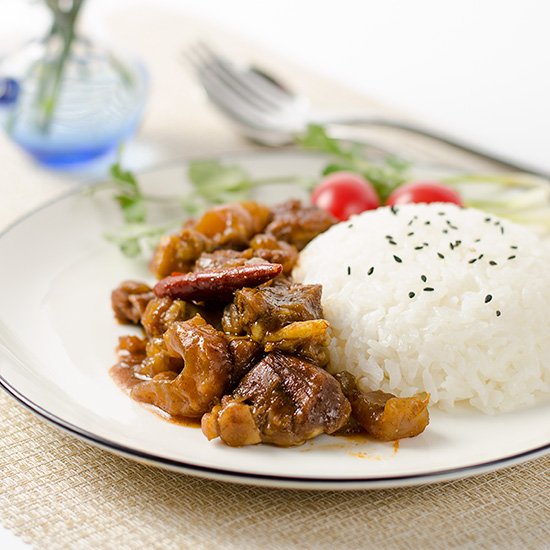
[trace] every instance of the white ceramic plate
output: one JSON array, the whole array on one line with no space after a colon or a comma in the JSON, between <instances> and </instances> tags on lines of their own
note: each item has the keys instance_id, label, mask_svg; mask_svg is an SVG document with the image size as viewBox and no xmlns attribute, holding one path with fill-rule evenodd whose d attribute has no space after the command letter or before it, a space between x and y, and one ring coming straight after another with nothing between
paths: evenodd
<instances>
[{"instance_id":1,"label":"white ceramic plate","mask_svg":"<svg viewBox=\"0 0 550 550\"><path fill-rule=\"evenodd\" d=\"M236 449L206 440L199 429L170 424L128 398L111 380L107 371L113 362L117 336L133 330L115 323L110 307L110 291L124 278L150 278L143 262L123 258L101 235L120 222L109 191L101 191L92 197L76 191L38 209L6 230L0 238L0 382L6 391L38 415L70 433L93 444L134 459L189 474L249 484L329 489L378 488L441 481L490 471L550 452L549 402L516 413L488 416L470 411L451 414L431 409L431 424L420 437L402 441L397 445L324 436L297 448L282 449L264 445ZM257 176L318 173L320 159L311 156L284 153L259 155L236 158ZM181 194L184 188L185 165L178 164L143 175L144 186L158 193ZM262 190L262 199L279 200L297 190L276 185ZM175 213L157 210L155 215L166 218Z\"/></svg>"}]
</instances>

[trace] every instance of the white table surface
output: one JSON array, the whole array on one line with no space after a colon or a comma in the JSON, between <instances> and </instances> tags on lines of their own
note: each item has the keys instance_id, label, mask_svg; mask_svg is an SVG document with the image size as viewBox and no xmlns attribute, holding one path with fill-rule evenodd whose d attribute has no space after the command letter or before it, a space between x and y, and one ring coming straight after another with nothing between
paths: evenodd
<instances>
[{"instance_id":1,"label":"white table surface","mask_svg":"<svg viewBox=\"0 0 550 550\"><path fill-rule=\"evenodd\" d=\"M317 0L262 2L251 0L209 0L148 0L141 3L167 6L203 17L253 39L277 53L318 71L332 76L370 96L391 104L451 133L541 169L550 170L550 73L547 69L550 35L546 29L550 16L550 3L536 0L467 0L452 3L433 0L387 0L342 0L322 3ZM0 0L2 7L0 22L0 54L21 39L34 36L43 29L46 19L39 6L19 0ZM88 0L85 16L91 26L101 30L101 14L122 6L130 9L135 0ZM27 548L25 544L0 526L0 549ZM2 154L0 150L0 178L7 167L2 167ZM146 160L155 161L153 153Z\"/></svg>"}]
</instances>

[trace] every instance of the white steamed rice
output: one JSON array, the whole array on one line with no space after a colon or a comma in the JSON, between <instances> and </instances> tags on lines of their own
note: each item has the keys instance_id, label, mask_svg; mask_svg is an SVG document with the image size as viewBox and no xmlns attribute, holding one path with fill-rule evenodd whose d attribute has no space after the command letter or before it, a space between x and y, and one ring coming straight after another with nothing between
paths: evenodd
<instances>
[{"instance_id":1,"label":"white steamed rice","mask_svg":"<svg viewBox=\"0 0 550 550\"><path fill-rule=\"evenodd\" d=\"M301 254L294 276L299 282L323 284L323 313L332 326L331 363L333 371L346 369L355 375L364 389L381 389L404 397L427 391L431 394L431 402L448 409L459 403L467 403L487 413L514 409L530 404L550 388L550 249L546 241L525 228L473 209L463 209L447 204L401 206L396 209L382 208L362 214L333 227L310 243Z\"/></svg>"}]
</instances>

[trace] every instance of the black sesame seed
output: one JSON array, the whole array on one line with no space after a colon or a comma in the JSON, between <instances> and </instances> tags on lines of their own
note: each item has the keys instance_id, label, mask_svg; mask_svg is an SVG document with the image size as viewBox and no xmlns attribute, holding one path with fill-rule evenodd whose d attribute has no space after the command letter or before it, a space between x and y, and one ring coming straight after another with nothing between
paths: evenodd
<instances>
[{"instance_id":1,"label":"black sesame seed","mask_svg":"<svg viewBox=\"0 0 550 550\"><path fill-rule=\"evenodd\" d=\"M429 246L429 243L427 242L423 242L423 245L427 247Z\"/></svg>"},{"instance_id":2,"label":"black sesame seed","mask_svg":"<svg viewBox=\"0 0 550 550\"><path fill-rule=\"evenodd\" d=\"M389 240L388 243L392 245L397 245L397 243L393 240Z\"/></svg>"},{"instance_id":3,"label":"black sesame seed","mask_svg":"<svg viewBox=\"0 0 550 550\"><path fill-rule=\"evenodd\" d=\"M441 216L445 215L445 212L439 212L437 213L440 217Z\"/></svg>"},{"instance_id":4,"label":"black sesame seed","mask_svg":"<svg viewBox=\"0 0 550 550\"><path fill-rule=\"evenodd\" d=\"M348 276L351 275L351 267L349 266L347 266L347 272Z\"/></svg>"},{"instance_id":5,"label":"black sesame seed","mask_svg":"<svg viewBox=\"0 0 550 550\"><path fill-rule=\"evenodd\" d=\"M510 248L515 250L519 248L515 245L511 245Z\"/></svg>"},{"instance_id":6,"label":"black sesame seed","mask_svg":"<svg viewBox=\"0 0 550 550\"><path fill-rule=\"evenodd\" d=\"M502 226L500 226L500 230L501 234L504 234L504 227Z\"/></svg>"},{"instance_id":7,"label":"black sesame seed","mask_svg":"<svg viewBox=\"0 0 550 550\"><path fill-rule=\"evenodd\" d=\"M481 240L482 239L478 238L474 240L475 243L479 243Z\"/></svg>"},{"instance_id":8,"label":"black sesame seed","mask_svg":"<svg viewBox=\"0 0 550 550\"><path fill-rule=\"evenodd\" d=\"M414 220L412 218L408 223L408 224L406 225L411 226Z\"/></svg>"},{"instance_id":9,"label":"black sesame seed","mask_svg":"<svg viewBox=\"0 0 550 550\"><path fill-rule=\"evenodd\" d=\"M451 241L449 244L450 249L453 250L454 250L455 246Z\"/></svg>"},{"instance_id":10,"label":"black sesame seed","mask_svg":"<svg viewBox=\"0 0 550 550\"><path fill-rule=\"evenodd\" d=\"M414 247L414 250L419 250L423 249L423 246L418 246Z\"/></svg>"},{"instance_id":11,"label":"black sesame seed","mask_svg":"<svg viewBox=\"0 0 550 550\"><path fill-rule=\"evenodd\" d=\"M406 235L409 236L413 236L414 234L414 232L410 232Z\"/></svg>"},{"instance_id":12,"label":"black sesame seed","mask_svg":"<svg viewBox=\"0 0 550 550\"><path fill-rule=\"evenodd\" d=\"M425 275L421 275L421 279L424 283L425 282L427 281L427 277Z\"/></svg>"},{"instance_id":13,"label":"black sesame seed","mask_svg":"<svg viewBox=\"0 0 550 550\"><path fill-rule=\"evenodd\" d=\"M485 303L489 303L492 299L492 295L491 294L487 294L489 295L486 295L485 299Z\"/></svg>"},{"instance_id":14,"label":"black sesame seed","mask_svg":"<svg viewBox=\"0 0 550 550\"><path fill-rule=\"evenodd\" d=\"M372 267L368 270L367 274L368 276L372 275L374 271L374 267Z\"/></svg>"},{"instance_id":15,"label":"black sesame seed","mask_svg":"<svg viewBox=\"0 0 550 550\"><path fill-rule=\"evenodd\" d=\"M398 210L395 206L392 205L390 208L391 212L395 215L397 214Z\"/></svg>"},{"instance_id":16,"label":"black sesame seed","mask_svg":"<svg viewBox=\"0 0 550 550\"><path fill-rule=\"evenodd\" d=\"M496 315L497 317L501 316L501 312L500 310L496 310Z\"/></svg>"},{"instance_id":17,"label":"black sesame seed","mask_svg":"<svg viewBox=\"0 0 550 550\"><path fill-rule=\"evenodd\" d=\"M478 257L478 260L481 260L484 256L483 252L482 255L481 253Z\"/></svg>"},{"instance_id":18,"label":"black sesame seed","mask_svg":"<svg viewBox=\"0 0 550 550\"><path fill-rule=\"evenodd\" d=\"M402 259L399 257L395 255L393 255L394 260L398 263L402 263Z\"/></svg>"},{"instance_id":19,"label":"black sesame seed","mask_svg":"<svg viewBox=\"0 0 550 550\"><path fill-rule=\"evenodd\" d=\"M428 219L426 222L425 220L425 225L430 225L431 223L430 219L429 221Z\"/></svg>"},{"instance_id":20,"label":"black sesame seed","mask_svg":"<svg viewBox=\"0 0 550 550\"><path fill-rule=\"evenodd\" d=\"M449 223L449 227L454 230L458 230L458 227L454 225L450 224Z\"/></svg>"},{"instance_id":21,"label":"black sesame seed","mask_svg":"<svg viewBox=\"0 0 550 550\"><path fill-rule=\"evenodd\" d=\"M434 291L434 288L432 287L426 287L422 289L424 290L423 291L429 292Z\"/></svg>"},{"instance_id":22,"label":"black sesame seed","mask_svg":"<svg viewBox=\"0 0 550 550\"><path fill-rule=\"evenodd\" d=\"M475 263L477 260L477 258L474 258L470 260L469 259L468 263L471 264Z\"/></svg>"},{"instance_id":23,"label":"black sesame seed","mask_svg":"<svg viewBox=\"0 0 550 550\"><path fill-rule=\"evenodd\" d=\"M514 259L517 257L514 255L509 256L507 259L510 260Z\"/></svg>"},{"instance_id":24,"label":"black sesame seed","mask_svg":"<svg viewBox=\"0 0 550 550\"><path fill-rule=\"evenodd\" d=\"M443 229L442 232L444 234L448 234L448 230L447 229Z\"/></svg>"},{"instance_id":25,"label":"black sesame seed","mask_svg":"<svg viewBox=\"0 0 550 550\"><path fill-rule=\"evenodd\" d=\"M498 265L496 261L492 260L490 262L489 260L489 264L492 266L494 266Z\"/></svg>"},{"instance_id":26,"label":"black sesame seed","mask_svg":"<svg viewBox=\"0 0 550 550\"><path fill-rule=\"evenodd\" d=\"M494 225L496 226L500 225L500 221L496 220L498 221L495 221Z\"/></svg>"},{"instance_id":27,"label":"black sesame seed","mask_svg":"<svg viewBox=\"0 0 550 550\"><path fill-rule=\"evenodd\" d=\"M391 240L394 238L390 235L386 235L385 238Z\"/></svg>"},{"instance_id":28,"label":"black sesame seed","mask_svg":"<svg viewBox=\"0 0 550 550\"><path fill-rule=\"evenodd\" d=\"M491 218L489 217L487 217L483 220L486 222L490 222L491 220Z\"/></svg>"},{"instance_id":29,"label":"black sesame seed","mask_svg":"<svg viewBox=\"0 0 550 550\"><path fill-rule=\"evenodd\" d=\"M442 259L444 259L444 255L442 253L438 252L437 253L438 257Z\"/></svg>"},{"instance_id":30,"label":"black sesame seed","mask_svg":"<svg viewBox=\"0 0 550 550\"><path fill-rule=\"evenodd\" d=\"M353 225L351 222L348 226L348 228L352 228L353 226Z\"/></svg>"},{"instance_id":31,"label":"black sesame seed","mask_svg":"<svg viewBox=\"0 0 550 550\"><path fill-rule=\"evenodd\" d=\"M415 294L415 293L411 291L408 295L410 299L414 298Z\"/></svg>"}]
</instances>

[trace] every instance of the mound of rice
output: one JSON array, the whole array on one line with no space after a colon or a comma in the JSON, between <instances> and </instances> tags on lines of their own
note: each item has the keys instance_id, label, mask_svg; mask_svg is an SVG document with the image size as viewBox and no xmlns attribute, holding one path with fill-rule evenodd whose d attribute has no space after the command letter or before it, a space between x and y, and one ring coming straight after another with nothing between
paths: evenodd
<instances>
[{"instance_id":1,"label":"mound of rice","mask_svg":"<svg viewBox=\"0 0 550 550\"><path fill-rule=\"evenodd\" d=\"M530 404L550 390L550 249L547 242L526 228L472 209L463 209L447 203L384 208L364 213L333 227L310 243L301 254L294 276L299 282L323 284L323 313L332 326L331 361L333 371L348 370L358 378L363 389L379 389L407 397L427 390L431 395L431 401L449 409L460 403L467 403L487 413L510 410Z\"/></svg>"}]
</instances>

